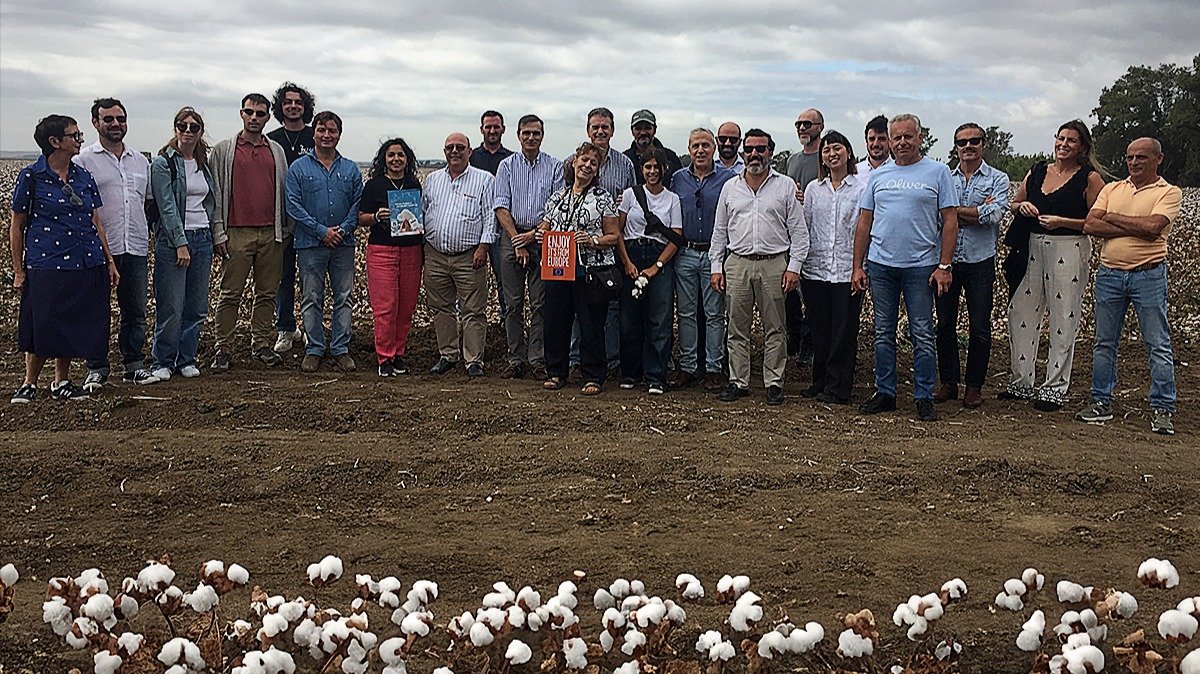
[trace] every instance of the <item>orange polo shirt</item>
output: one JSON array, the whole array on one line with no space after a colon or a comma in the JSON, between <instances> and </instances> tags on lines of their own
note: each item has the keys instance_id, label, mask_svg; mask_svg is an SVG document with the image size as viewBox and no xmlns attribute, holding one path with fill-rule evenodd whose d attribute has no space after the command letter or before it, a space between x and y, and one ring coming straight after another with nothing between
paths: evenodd
<instances>
[{"instance_id":1,"label":"orange polo shirt","mask_svg":"<svg viewBox=\"0 0 1200 674\"><path fill-rule=\"evenodd\" d=\"M1101 263L1109 268L1121 270L1130 270L1140 266L1164 261L1167 255L1167 236L1180 211L1182 196L1181 189L1168 183L1161 176L1156 183L1137 188L1127 179L1105 185L1092 208L1110 213L1136 217L1159 215L1168 218L1168 224L1154 241L1132 236L1125 236L1104 240L1101 256Z\"/></svg>"}]
</instances>

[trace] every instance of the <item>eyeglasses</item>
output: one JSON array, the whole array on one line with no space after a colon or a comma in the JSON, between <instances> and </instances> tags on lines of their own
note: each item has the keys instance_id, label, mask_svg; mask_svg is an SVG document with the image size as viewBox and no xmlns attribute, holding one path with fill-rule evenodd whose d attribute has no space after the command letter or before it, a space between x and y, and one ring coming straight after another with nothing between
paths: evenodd
<instances>
[{"instance_id":1,"label":"eyeglasses","mask_svg":"<svg viewBox=\"0 0 1200 674\"><path fill-rule=\"evenodd\" d=\"M799 120L795 122L795 128L799 130L809 129L814 126L822 125L823 123L819 122L815 122L806 120Z\"/></svg>"},{"instance_id":2,"label":"eyeglasses","mask_svg":"<svg viewBox=\"0 0 1200 674\"><path fill-rule=\"evenodd\" d=\"M983 144L984 138L980 137L967 138L955 139L954 143L958 147L966 147L967 145L974 146L979 146Z\"/></svg>"},{"instance_id":3,"label":"eyeglasses","mask_svg":"<svg viewBox=\"0 0 1200 674\"><path fill-rule=\"evenodd\" d=\"M739 144L741 140L740 137L728 136L718 136L717 139L718 144L723 145L735 145Z\"/></svg>"},{"instance_id":4,"label":"eyeglasses","mask_svg":"<svg viewBox=\"0 0 1200 674\"><path fill-rule=\"evenodd\" d=\"M106 124L110 124L115 121L120 124L126 124L127 120L127 117L123 115L116 116L112 115L106 115L100 118L102 122Z\"/></svg>"},{"instance_id":5,"label":"eyeglasses","mask_svg":"<svg viewBox=\"0 0 1200 674\"><path fill-rule=\"evenodd\" d=\"M269 111L251 109L249 108L243 108L241 111L242 114L251 117L265 118L269 116Z\"/></svg>"},{"instance_id":6,"label":"eyeglasses","mask_svg":"<svg viewBox=\"0 0 1200 674\"><path fill-rule=\"evenodd\" d=\"M467 146L459 144L449 144L443 147L446 153L460 153L464 152L468 149Z\"/></svg>"},{"instance_id":7,"label":"eyeglasses","mask_svg":"<svg viewBox=\"0 0 1200 674\"><path fill-rule=\"evenodd\" d=\"M72 205L77 206L82 206L83 202L73 189L69 182L63 182L63 190Z\"/></svg>"},{"instance_id":8,"label":"eyeglasses","mask_svg":"<svg viewBox=\"0 0 1200 674\"><path fill-rule=\"evenodd\" d=\"M202 129L201 124L192 122L181 122L176 122L175 126L176 130L182 133L199 133Z\"/></svg>"},{"instance_id":9,"label":"eyeglasses","mask_svg":"<svg viewBox=\"0 0 1200 674\"><path fill-rule=\"evenodd\" d=\"M757 153L766 154L770 153L769 145L747 145L749 144L743 146L746 155Z\"/></svg>"}]
</instances>

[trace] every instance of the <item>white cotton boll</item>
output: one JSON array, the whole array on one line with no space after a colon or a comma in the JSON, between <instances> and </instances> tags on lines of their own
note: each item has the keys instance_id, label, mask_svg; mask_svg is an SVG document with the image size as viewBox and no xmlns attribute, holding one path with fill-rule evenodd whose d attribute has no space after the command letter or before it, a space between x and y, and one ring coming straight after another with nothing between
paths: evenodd
<instances>
[{"instance_id":1,"label":"white cotton boll","mask_svg":"<svg viewBox=\"0 0 1200 674\"><path fill-rule=\"evenodd\" d=\"M541 604L541 596L535 589L529 586L524 586L517 594L517 603L524 606L527 612L537 609Z\"/></svg>"},{"instance_id":2,"label":"white cotton boll","mask_svg":"<svg viewBox=\"0 0 1200 674\"><path fill-rule=\"evenodd\" d=\"M757 647L758 655L763 658L772 659L777 654L782 654L788 651L787 639L784 635L777 631L772 630L764 634L759 640Z\"/></svg>"},{"instance_id":3,"label":"white cotton boll","mask_svg":"<svg viewBox=\"0 0 1200 674\"><path fill-rule=\"evenodd\" d=\"M380 591L377 602L380 607L394 609L399 607L400 603L399 597L396 593L388 591Z\"/></svg>"},{"instance_id":4,"label":"white cotton boll","mask_svg":"<svg viewBox=\"0 0 1200 674\"><path fill-rule=\"evenodd\" d=\"M736 597L744 593L749 589L751 582L749 577L745 575L738 575L733 577L732 588Z\"/></svg>"},{"instance_id":5,"label":"white cotton boll","mask_svg":"<svg viewBox=\"0 0 1200 674\"><path fill-rule=\"evenodd\" d=\"M483 647L491 644L494 640L494 635L488 626L482 622L476 622L471 627L469 631L471 641L474 646L479 647Z\"/></svg>"},{"instance_id":6,"label":"white cotton boll","mask_svg":"<svg viewBox=\"0 0 1200 674\"><path fill-rule=\"evenodd\" d=\"M645 597L638 595L630 595L621 600L620 608L624 613L629 613L639 608L647 603L647 599Z\"/></svg>"},{"instance_id":7,"label":"white cotton boll","mask_svg":"<svg viewBox=\"0 0 1200 674\"><path fill-rule=\"evenodd\" d=\"M347 657L342 660L341 669L344 674L365 674L369 666L369 662L366 658L358 659Z\"/></svg>"},{"instance_id":8,"label":"white cotton boll","mask_svg":"<svg viewBox=\"0 0 1200 674\"><path fill-rule=\"evenodd\" d=\"M645 634L635 629L630 629L624 636L621 651L626 655L633 655L635 649L646 644L647 640Z\"/></svg>"},{"instance_id":9,"label":"white cotton boll","mask_svg":"<svg viewBox=\"0 0 1200 674\"><path fill-rule=\"evenodd\" d=\"M555 598L562 607L572 611L577 607L577 598L573 592L566 593L560 592Z\"/></svg>"},{"instance_id":10,"label":"white cotton boll","mask_svg":"<svg viewBox=\"0 0 1200 674\"><path fill-rule=\"evenodd\" d=\"M1010 595L1002 592L997 595L994 603L999 607L1014 611L1020 611L1025 607L1020 596Z\"/></svg>"},{"instance_id":11,"label":"white cotton boll","mask_svg":"<svg viewBox=\"0 0 1200 674\"><path fill-rule=\"evenodd\" d=\"M98 594L90 597L82 606L82 614L101 624L106 623L109 619L113 618L114 608L114 600L108 594Z\"/></svg>"},{"instance_id":12,"label":"white cotton boll","mask_svg":"<svg viewBox=\"0 0 1200 674\"><path fill-rule=\"evenodd\" d=\"M557 596L561 597L565 595L574 595L578 590L577 586L574 582L567 580L569 581L563 581L558 587L556 593Z\"/></svg>"},{"instance_id":13,"label":"white cotton boll","mask_svg":"<svg viewBox=\"0 0 1200 674\"><path fill-rule=\"evenodd\" d=\"M238 585L244 585L248 583L249 579L249 573L245 568L238 564L235 563L230 565L226 571L226 578L230 581Z\"/></svg>"},{"instance_id":14,"label":"white cotton boll","mask_svg":"<svg viewBox=\"0 0 1200 674\"><path fill-rule=\"evenodd\" d=\"M118 648L131 655L137 652L145 642L143 635L135 633L125 632L118 637L117 642Z\"/></svg>"},{"instance_id":15,"label":"white cotton boll","mask_svg":"<svg viewBox=\"0 0 1200 674\"><path fill-rule=\"evenodd\" d=\"M1146 586L1169 589L1176 587L1179 583L1179 575L1174 565L1168 560L1160 560L1156 558L1149 558L1139 566L1138 576Z\"/></svg>"},{"instance_id":16,"label":"white cotton boll","mask_svg":"<svg viewBox=\"0 0 1200 674\"><path fill-rule=\"evenodd\" d=\"M927 633L928 629L928 620L918 615L907 632L907 638L912 641L917 641Z\"/></svg>"},{"instance_id":17,"label":"white cotton boll","mask_svg":"<svg viewBox=\"0 0 1200 674\"><path fill-rule=\"evenodd\" d=\"M641 672L640 664L636 659L625 663L615 668L613 674L640 674Z\"/></svg>"},{"instance_id":18,"label":"white cotton boll","mask_svg":"<svg viewBox=\"0 0 1200 674\"><path fill-rule=\"evenodd\" d=\"M225 567L224 562L219 560L211 560L201 565L201 578L207 578L215 574L225 572Z\"/></svg>"},{"instance_id":19,"label":"white cotton boll","mask_svg":"<svg viewBox=\"0 0 1200 674\"><path fill-rule=\"evenodd\" d=\"M643 581L636 579L630 580L630 591L632 594L645 595L645 585Z\"/></svg>"},{"instance_id":20,"label":"white cotton boll","mask_svg":"<svg viewBox=\"0 0 1200 674\"><path fill-rule=\"evenodd\" d=\"M905 603L897 605L892 618L894 624L898 627L912 624L913 620L917 617L915 612L909 603Z\"/></svg>"},{"instance_id":21,"label":"white cotton boll","mask_svg":"<svg viewBox=\"0 0 1200 674\"><path fill-rule=\"evenodd\" d=\"M608 591L602 588L596 590L593 601L594 607L599 611L603 611L616 605L615 597Z\"/></svg>"},{"instance_id":22,"label":"white cotton boll","mask_svg":"<svg viewBox=\"0 0 1200 674\"><path fill-rule=\"evenodd\" d=\"M1099 625L1094 627L1088 628L1086 632L1093 644L1105 641L1107 637L1107 631L1108 633L1107 625Z\"/></svg>"},{"instance_id":23,"label":"white cotton boll","mask_svg":"<svg viewBox=\"0 0 1200 674\"><path fill-rule=\"evenodd\" d=\"M99 632L99 628L90 618L80 617L71 622L71 626L64 636L64 640L67 645L73 649L78 650L86 648L89 642L87 638Z\"/></svg>"},{"instance_id":24,"label":"white cotton boll","mask_svg":"<svg viewBox=\"0 0 1200 674\"><path fill-rule=\"evenodd\" d=\"M738 632L747 632L752 628L754 623L762 619L763 613L762 607L754 604L736 604L731 612L728 621L731 627Z\"/></svg>"},{"instance_id":25,"label":"white cotton boll","mask_svg":"<svg viewBox=\"0 0 1200 674\"><path fill-rule=\"evenodd\" d=\"M378 586L379 592L388 592L398 594L402 587L401 581L397 578L393 576L389 576L378 580Z\"/></svg>"},{"instance_id":26,"label":"white cotton boll","mask_svg":"<svg viewBox=\"0 0 1200 674\"><path fill-rule=\"evenodd\" d=\"M677 625L682 624L686 621L687 617L686 611L682 607L671 600L667 600L663 602L667 611L666 616L669 621Z\"/></svg>"},{"instance_id":27,"label":"white cotton boll","mask_svg":"<svg viewBox=\"0 0 1200 674\"><path fill-rule=\"evenodd\" d=\"M318 648L321 637L321 628L310 618L306 618L293 630L293 639L296 644L302 648L309 649Z\"/></svg>"},{"instance_id":28,"label":"white cotton boll","mask_svg":"<svg viewBox=\"0 0 1200 674\"><path fill-rule=\"evenodd\" d=\"M171 584L175 577L175 572L167 565L152 561L137 574L136 585L141 592L153 594L161 591Z\"/></svg>"},{"instance_id":29,"label":"white cotton boll","mask_svg":"<svg viewBox=\"0 0 1200 674\"><path fill-rule=\"evenodd\" d=\"M1026 585L1022 580L1016 579L1015 578L1006 580L1003 587L1005 594L1017 596L1023 596L1027 590Z\"/></svg>"},{"instance_id":30,"label":"white cotton boll","mask_svg":"<svg viewBox=\"0 0 1200 674\"><path fill-rule=\"evenodd\" d=\"M9 563L0 568L0 583L8 587L14 586L19 581L19 574L16 568L12 563Z\"/></svg>"},{"instance_id":31,"label":"white cotton boll","mask_svg":"<svg viewBox=\"0 0 1200 674\"><path fill-rule=\"evenodd\" d=\"M98 569L93 568L83 571L79 577L74 580L79 589L79 597L83 598L96 594L107 594L109 590L109 586L103 575Z\"/></svg>"},{"instance_id":32,"label":"white cotton boll","mask_svg":"<svg viewBox=\"0 0 1200 674\"><path fill-rule=\"evenodd\" d=\"M185 595L183 599L185 604L198 613L205 613L217 606L219 602L219 598L215 590L212 586L201 583L196 590Z\"/></svg>"},{"instance_id":33,"label":"white cotton boll","mask_svg":"<svg viewBox=\"0 0 1200 674\"><path fill-rule=\"evenodd\" d=\"M344 571L343 563L341 559L332 555L328 555L315 565L310 565L308 569L308 574L311 581L319 579L322 583L329 583L340 579Z\"/></svg>"},{"instance_id":34,"label":"white cotton boll","mask_svg":"<svg viewBox=\"0 0 1200 674\"><path fill-rule=\"evenodd\" d=\"M294 674L296 668L293 656L289 653L272 647L262 653L263 662L268 674Z\"/></svg>"},{"instance_id":35,"label":"white cotton boll","mask_svg":"<svg viewBox=\"0 0 1200 674\"><path fill-rule=\"evenodd\" d=\"M502 581L499 581L493 584L493 589L494 591L504 595L510 603L515 603L516 599L516 594L506 582Z\"/></svg>"},{"instance_id":36,"label":"white cotton boll","mask_svg":"<svg viewBox=\"0 0 1200 674\"><path fill-rule=\"evenodd\" d=\"M157 597L157 602L161 605L165 606L177 601L182 601L183 595L183 591L179 588L172 585L163 590Z\"/></svg>"},{"instance_id":37,"label":"white cotton boll","mask_svg":"<svg viewBox=\"0 0 1200 674\"><path fill-rule=\"evenodd\" d=\"M760 603L761 599L755 592L744 592L744 594L739 593L739 595L735 603L739 605L747 605Z\"/></svg>"},{"instance_id":38,"label":"white cotton boll","mask_svg":"<svg viewBox=\"0 0 1200 674\"><path fill-rule=\"evenodd\" d=\"M269 638L282 633L288 629L289 624L287 619L279 613L267 614L263 616L261 633Z\"/></svg>"},{"instance_id":39,"label":"white cotton boll","mask_svg":"<svg viewBox=\"0 0 1200 674\"><path fill-rule=\"evenodd\" d=\"M1124 619L1128 618L1135 614L1138 608L1138 603L1136 599L1132 594L1123 592L1118 592L1118 598L1115 610L1117 617Z\"/></svg>"},{"instance_id":40,"label":"white cotton boll","mask_svg":"<svg viewBox=\"0 0 1200 674\"><path fill-rule=\"evenodd\" d=\"M1161 614L1158 624L1158 630L1161 636L1170 643L1175 644L1186 642L1195 636L1198 626L1198 621L1196 617L1176 609L1172 609Z\"/></svg>"},{"instance_id":41,"label":"white cotton boll","mask_svg":"<svg viewBox=\"0 0 1200 674\"><path fill-rule=\"evenodd\" d=\"M637 627L645 628L651 625L658 625L666 617L667 610L664 604L652 602L634 611L630 618L636 616Z\"/></svg>"},{"instance_id":42,"label":"white cotton boll","mask_svg":"<svg viewBox=\"0 0 1200 674\"><path fill-rule=\"evenodd\" d=\"M306 608L305 604L301 601L294 601L280 604L276 609L276 613L285 619L289 623L296 623L304 617Z\"/></svg>"},{"instance_id":43,"label":"white cotton boll","mask_svg":"<svg viewBox=\"0 0 1200 674\"><path fill-rule=\"evenodd\" d=\"M1183 612L1188 613L1200 618L1200 596L1195 597L1188 597L1184 599L1177 605L1177 609Z\"/></svg>"},{"instance_id":44,"label":"white cotton boll","mask_svg":"<svg viewBox=\"0 0 1200 674\"><path fill-rule=\"evenodd\" d=\"M1200 648L1192 651L1183 658L1180 663L1180 674L1200 674Z\"/></svg>"},{"instance_id":45,"label":"white cotton boll","mask_svg":"<svg viewBox=\"0 0 1200 674\"><path fill-rule=\"evenodd\" d=\"M93 657L95 674L115 674L123 664L122 658L107 651L98 651Z\"/></svg>"},{"instance_id":46,"label":"white cotton boll","mask_svg":"<svg viewBox=\"0 0 1200 674\"><path fill-rule=\"evenodd\" d=\"M501 609L495 608L488 608L479 611L475 619L486 624L494 630L499 630L503 627L507 617L507 612Z\"/></svg>"},{"instance_id":47,"label":"white cotton boll","mask_svg":"<svg viewBox=\"0 0 1200 674\"><path fill-rule=\"evenodd\" d=\"M839 634L838 643L838 651L843 657L850 658L868 656L873 655L873 642L869 639L859 635L851 629L847 629Z\"/></svg>"},{"instance_id":48,"label":"white cotton boll","mask_svg":"<svg viewBox=\"0 0 1200 674\"><path fill-rule=\"evenodd\" d=\"M1087 594L1084 587L1071 581L1063 580L1056 585L1058 600L1062 603L1077 603L1083 601Z\"/></svg>"},{"instance_id":49,"label":"white cotton boll","mask_svg":"<svg viewBox=\"0 0 1200 674\"><path fill-rule=\"evenodd\" d=\"M128 594L121 593L114 601L114 610L122 619L131 620L138 614L140 607L138 601Z\"/></svg>"},{"instance_id":50,"label":"white cotton boll","mask_svg":"<svg viewBox=\"0 0 1200 674\"><path fill-rule=\"evenodd\" d=\"M603 630L599 635L599 641L604 653L610 653L615 642L615 638L611 632L607 630Z\"/></svg>"},{"instance_id":51,"label":"white cotton boll","mask_svg":"<svg viewBox=\"0 0 1200 674\"><path fill-rule=\"evenodd\" d=\"M529 630L536 633L546 623L548 612L543 605L533 612L527 614L526 619L526 625Z\"/></svg>"},{"instance_id":52,"label":"white cotton boll","mask_svg":"<svg viewBox=\"0 0 1200 674\"><path fill-rule=\"evenodd\" d=\"M380 644L378 651L381 661L386 665L404 664L404 655L402 651L405 645L406 640L398 637L394 637L386 640Z\"/></svg>"},{"instance_id":53,"label":"white cotton boll","mask_svg":"<svg viewBox=\"0 0 1200 674\"><path fill-rule=\"evenodd\" d=\"M1063 645L1062 649L1064 653L1086 646L1090 646L1092 642L1090 637L1086 632L1069 634Z\"/></svg>"},{"instance_id":54,"label":"white cotton boll","mask_svg":"<svg viewBox=\"0 0 1200 674\"><path fill-rule=\"evenodd\" d=\"M963 649L962 644L955 641L949 643L943 640L935 647L934 656L939 661L945 661L953 655L960 655Z\"/></svg>"},{"instance_id":55,"label":"white cotton boll","mask_svg":"<svg viewBox=\"0 0 1200 674\"><path fill-rule=\"evenodd\" d=\"M788 646L790 651L794 653L801 654L805 653L813 649L820 641L824 639L825 634L823 626L819 623L815 622L808 622L804 629L795 629L790 632L788 636Z\"/></svg>"},{"instance_id":56,"label":"white cotton boll","mask_svg":"<svg viewBox=\"0 0 1200 674\"><path fill-rule=\"evenodd\" d=\"M44 602L42 606L43 614L43 622L49 624L56 635L62 637L70 630L73 617L70 609L63 598L56 596Z\"/></svg>"},{"instance_id":57,"label":"white cotton boll","mask_svg":"<svg viewBox=\"0 0 1200 674\"><path fill-rule=\"evenodd\" d=\"M1026 568L1022 574L1021 579L1022 583L1030 590L1040 590L1043 588L1045 579L1044 575L1039 573L1035 568Z\"/></svg>"},{"instance_id":58,"label":"white cotton boll","mask_svg":"<svg viewBox=\"0 0 1200 674\"><path fill-rule=\"evenodd\" d=\"M620 611L615 608L607 608L602 617L602 623L606 629L611 628L620 628L625 626L626 622L626 618Z\"/></svg>"},{"instance_id":59,"label":"white cotton boll","mask_svg":"<svg viewBox=\"0 0 1200 674\"><path fill-rule=\"evenodd\" d=\"M433 670L433 674L455 674L451 668L445 667L440 667Z\"/></svg>"},{"instance_id":60,"label":"white cotton boll","mask_svg":"<svg viewBox=\"0 0 1200 674\"><path fill-rule=\"evenodd\" d=\"M1093 610L1089 608L1090 609L1085 609L1079 613L1079 622L1082 623L1085 628L1089 629L1098 625L1099 621L1097 616Z\"/></svg>"},{"instance_id":61,"label":"white cotton boll","mask_svg":"<svg viewBox=\"0 0 1200 674\"><path fill-rule=\"evenodd\" d=\"M917 612L928 621L935 621L941 618L944 614L944 607L939 596L931 593L921 598L921 609Z\"/></svg>"},{"instance_id":62,"label":"white cotton boll","mask_svg":"<svg viewBox=\"0 0 1200 674\"><path fill-rule=\"evenodd\" d=\"M1101 650L1091 645L1085 645L1064 654L1066 661L1066 671L1072 674L1088 674L1103 671L1105 662L1104 656Z\"/></svg>"},{"instance_id":63,"label":"white cotton boll","mask_svg":"<svg viewBox=\"0 0 1200 674\"><path fill-rule=\"evenodd\" d=\"M181 664L177 664L170 667L165 670L163 674L189 674L189 670L185 665Z\"/></svg>"},{"instance_id":64,"label":"white cotton boll","mask_svg":"<svg viewBox=\"0 0 1200 674\"><path fill-rule=\"evenodd\" d=\"M532 657L532 649L527 644L520 640L515 639L509 643L504 656L510 665L519 665L529 662Z\"/></svg>"},{"instance_id":65,"label":"white cotton boll","mask_svg":"<svg viewBox=\"0 0 1200 674\"><path fill-rule=\"evenodd\" d=\"M717 588L718 593L726 594L732 590L733 584L733 577L727 574L718 579Z\"/></svg>"},{"instance_id":66,"label":"white cotton boll","mask_svg":"<svg viewBox=\"0 0 1200 674\"><path fill-rule=\"evenodd\" d=\"M698 652L704 653L708 653L712 647L721 642L723 638L720 632L714 630L710 630L703 633L699 636L695 647Z\"/></svg>"},{"instance_id":67,"label":"white cotton boll","mask_svg":"<svg viewBox=\"0 0 1200 674\"><path fill-rule=\"evenodd\" d=\"M416 612L406 616L401 623L402 632L407 635L415 635L418 637L424 637L429 634L434 618L431 613L421 612Z\"/></svg>"},{"instance_id":68,"label":"white cotton boll","mask_svg":"<svg viewBox=\"0 0 1200 674\"><path fill-rule=\"evenodd\" d=\"M552 625L556 629L565 630L573 625L577 624L579 620L572 610L564 606L560 609L561 624Z\"/></svg>"},{"instance_id":69,"label":"white cotton boll","mask_svg":"<svg viewBox=\"0 0 1200 674\"><path fill-rule=\"evenodd\" d=\"M675 585L682 592L682 596L687 599L698 599L704 597L704 589L698 578L691 574L683 573L678 575L675 581Z\"/></svg>"},{"instance_id":70,"label":"white cotton boll","mask_svg":"<svg viewBox=\"0 0 1200 674\"><path fill-rule=\"evenodd\" d=\"M967 595L968 591L966 583L960 578L957 577L944 583L940 589L941 592L946 593L949 599L954 600L961 599Z\"/></svg>"},{"instance_id":71,"label":"white cotton boll","mask_svg":"<svg viewBox=\"0 0 1200 674\"><path fill-rule=\"evenodd\" d=\"M483 606L491 608L504 608L509 602L508 596L503 593L495 592L490 592L485 595L482 602Z\"/></svg>"},{"instance_id":72,"label":"white cotton boll","mask_svg":"<svg viewBox=\"0 0 1200 674\"><path fill-rule=\"evenodd\" d=\"M728 641L724 641L712 647L709 652L709 659L714 662L719 661L727 661L736 656L736 650L733 644Z\"/></svg>"},{"instance_id":73,"label":"white cotton boll","mask_svg":"<svg viewBox=\"0 0 1200 674\"><path fill-rule=\"evenodd\" d=\"M526 618L526 612L517 605L513 605L508 608L506 621L514 628L520 628L524 626Z\"/></svg>"},{"instance_id":74,"label":"white cotton boll","mask_svg":"<svg viewBox=\"0 0 1200 674\"><path fill-rule=\"evenodd\" d=\"M614 599L620 600L629 595L631 590L630 583L628 580L621 578L617 578L609 587L608 592L612 595Z\"/></svg>"},{"instance_id":75,"label":"white cotton boll","mask_svg":"<svg viewBox=\"0 0 1200 674\"><path fill-rule=\"evenodd\" d=\"M474 615L469 612L465 612L461 615L451 620L447 627L448 631L455 635L460 637L469 633L470 629L476 621Z\"/></svg>"},{"instance_id":76,"label":"white cotton boll","mask_svg":"<svg viewBox=\"0 0 1200 674\"><path fill-rule=\"evenodd\" d=\"M1016 644L1020 650L1027 652L1035 652L1041 649L1042 641L1042 633L1033 631L1021 631L1016 640Z\"/></svg>"},{"instance_id":77,"label":"white cotton boll","mask_svg":"<svg viewBox=\"0 0 1200 674\"><path fill-rule=\"evenodd\" d=\"M587 667L587 657L586 659L587 645L581 638L570 638L564 640L562 650L564 655L567 668L572 669L580 670Z\"/></svg>"}]
</instances>

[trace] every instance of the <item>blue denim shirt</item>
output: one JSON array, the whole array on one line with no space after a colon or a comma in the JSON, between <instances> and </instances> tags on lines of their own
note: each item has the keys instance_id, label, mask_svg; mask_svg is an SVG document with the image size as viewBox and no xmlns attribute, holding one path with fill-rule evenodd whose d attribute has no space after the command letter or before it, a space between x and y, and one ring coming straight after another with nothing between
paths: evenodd
<instances>
[{"instance_id":1,"label":"blue denim shirt","mask_svg":"<svg viewBox=\"0 0 1200 674\"><path fill-rule=\"evenodd\" d=\"M736 172L715 162L713 172L707 175L702 181L697 179L690 167L679 169L672 178L670 189L679 196L681 205L684 237L690 242L701 243L710 243L715 222L715 214L723 186L731 179L738 177Z\"/></svg>"},{"instance_id":2,"label":"blue denim shirt","mask_svg":"<svg viewBox=\"0 0 1200 674\"><path fill-rule=\"evenodd\" d=\"M12 212L32 214L25 233L25 268L30 269L53 270L83 270L105 265L105 258L93 220L93 212L101 206L102 202L98 187L89 171L72 162L68 165L67 182L81 203L77 205L71 203L63 182L42 156L33 164L21 170L15 185L12 202Z\"/></svg>"},{"instance_id":3,"label":"blue denim shirt","mask_svg":"<svg viewBox=\"0 0 1200 674\"><path fill-rule=\"evenodd\" d=\"M1009 206L1009 178L1007 174L983 162L979 168L971 177L969 182L957 166L951 173L959 200L960 207L978 207L979 224L967 225L960 220L953 261L959 263L978 263L996 255L999 226ZM992 202L984 203L990 197Z\"/></svg>"},{"instance_id":4,"label":"blue denim shirt","mask_svg":"<svg viewBox=\"0 0 1200 674\"><path fill-rule=\"evenodd\" d=\"M353 247L358 205L363 189L363 180L358 165L339 154L328 172L313 152L300 157L289 167L286 180L287 213L295 220L294 247L298 249L319 247L329 228L338 228L343 238L341 246Z\"/></svg>"},{"instance_id":5,"label":"blue denim shirt","mask_svg":"<svg viewBox=\"0 0 1200 674\"><path fill-rule=\"evenodd\" d=\"M167 147L166 156L160 155L156 156L151 164L151 187L156 205L160 215L156 236L165 238L174 249L187 245L184 220L186 211L187 185L183 156L172 147ZM211 172L206 164L202 172L209 186L209 192L203 200L203 206L211 225L216 207L214 184ZM175 164L174 181L168 161Z\"/></svg>"}]
</instances>

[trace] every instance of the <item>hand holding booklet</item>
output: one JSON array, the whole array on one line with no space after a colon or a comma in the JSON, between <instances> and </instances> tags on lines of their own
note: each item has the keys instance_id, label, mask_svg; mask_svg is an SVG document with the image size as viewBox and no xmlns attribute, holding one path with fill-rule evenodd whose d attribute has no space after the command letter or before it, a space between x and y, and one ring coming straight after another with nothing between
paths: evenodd
<instances>
[{"instance_id":1,"label":"hand holding booklet","mask_svg":"<svg viewBox=\"0 0 1200 674\"><path fill-rule=\"evenodd\" d=\"M574 281L576 277L576 266L577 248L574 233L569 231L546 231L543 235L541 261L541 279L549 281Z\"/></svg>"},{"instance_id":2,"label":"hand holding booklet","mask_svg":"<svg viewBox=\"0 0 1200 674\"><path fill-rule=\"evenodd\" d=\"M390 214L390 220L391 236L396 237L410 235L418 236L424 233L424 217L420 190L412 189L388 190L388 206Z\"/></svg>"}]
</instances>

